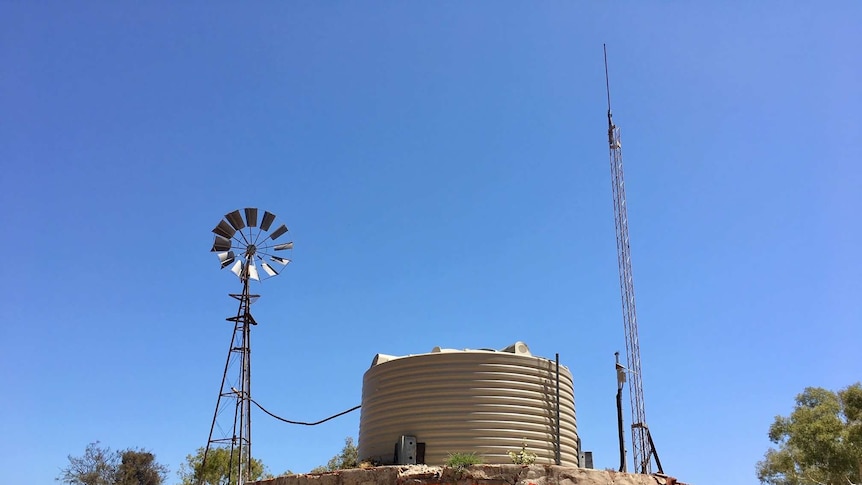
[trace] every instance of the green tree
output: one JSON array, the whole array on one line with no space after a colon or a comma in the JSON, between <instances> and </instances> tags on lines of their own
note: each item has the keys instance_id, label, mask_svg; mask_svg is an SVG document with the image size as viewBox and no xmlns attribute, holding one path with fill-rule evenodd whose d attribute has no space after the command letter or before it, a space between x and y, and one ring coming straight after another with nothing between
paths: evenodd
<instances>
[{"instance_id":1,"label":"green tree","mask_svg":"<svg viewBox=\"0 0 862 485\"><path fill-rule=\"evenodd\" d=\"M334 456L323 466L319 466L311 470L310 473L320 473L337 470L344 469L354 468L358 467L358 449L355 445L352 437L346 437L344 446L339 454Z\"/></svg>"},{"instance_id":2,"label":"green tree","mask_svg":"<svg viewBox=\"0 0 862 485\"><path fill-rule=\"evenodd\" d=\"M118 452L119 458L119 464L115 476L115 485L160 485L166 477L168 470L166 466L160 464L155 461L155 455L144 450L128 449L122 452Z\"/></svg>"},{"instance_id":3,"label":"green tree","mask_svg":"<svg viewBox=\"0 0 862 485\"><path fill-rule=\"evenodd\" d=\"M87 445L83 456L77 457L68 455L69 464L63 468L56 480L71 485L161 485L168 471L166 467L156 462L154 454L143 450L129 449L113 452L107 447L99 446L98 442L94 442Z\"/></svg>"},{"instance_id":4,"label":"green tree","mask_svg":"<svg viewBox=\"0 0 862 485\"><path fill-rule=\"evenodd\" d=\"M237 483L236 469L238 452L234 449L233 460L231 458L231 452L229 448L222 447L212 448L208 452L205 469L203 467L204 447L198 449L194 455L187 455L185 464L181 465L178 473L183 485L232 485ZM252 456L250 467L250 480L257 480L272 477L263 463Z\"/></svg>"},{"instance_id":5,"label":"green tree","mask_svg":"<svg viewBox=\"0 0 862 485\"><path fill-rule=\"evenodd\" d=\"M762 460L756 464L757 475L761 483L772 485L857 485L862 483L862 384L856 383L836 393L822 388L807 388L796 397L794 409L788 417L777 416L769 431L769 439L779 447L769 449Z\"/></svg>"}]
</instances>

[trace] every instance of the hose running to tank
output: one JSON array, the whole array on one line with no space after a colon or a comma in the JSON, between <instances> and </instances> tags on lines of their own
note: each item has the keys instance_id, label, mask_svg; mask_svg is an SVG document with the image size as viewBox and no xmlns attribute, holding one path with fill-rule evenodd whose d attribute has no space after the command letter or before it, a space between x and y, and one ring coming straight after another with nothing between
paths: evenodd
<instances>
[{"instance_id":1,"label":"hose running to tank","mask_svg":"<svg viewBox=\"0 0 862 485\"><path fill-rule=\"evenodd\" d=\"M349 413L361 408L361 404L349 409L323 419L315 422L302 422L289 420L276 415L266 409L252 398L248 397L247 399L258 407L262 411L268 415L278 420L289 424L311 426L318 425L333 419ZM241 393L232 387L233 392L239 395Z\"/></svg>"}]
</instances>

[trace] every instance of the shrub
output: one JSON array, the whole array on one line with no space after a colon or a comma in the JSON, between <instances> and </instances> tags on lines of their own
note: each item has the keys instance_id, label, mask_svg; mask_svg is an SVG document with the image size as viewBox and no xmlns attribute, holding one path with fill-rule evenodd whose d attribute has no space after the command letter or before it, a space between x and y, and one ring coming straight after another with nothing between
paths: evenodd
<instances>
[{"instance_id":1,"label":"shrub","mask_svg":"<svg viewBox=\"0 0 862 485\"><path fill-rule=\"evenodd\" d=\"M509 451L507 452L513 464L528 465L534 464L537 457L536 454L526 450L526 442L522 442L522 449L518 452Z\"/></svg>"},{"instance_id":2,"label":"shrub","mask_svg":"<svg viewBox=\"0 0 862 485\"><path fill-rule=\"evenodd\" d=\"M344 446L340 453L334 456L324 465L313 468L309 473L324 473L337 470L355 468L359 467L358 458L358 449L354 442L352 437L346 437Z\"/></svg>"},{"instance_id":3,"label":"shrub","mask_svg":"<svg viewBox=\"0 0 862 485\"><path fill-rule=\"evenodd\" d=\"M445 465L456 469L456 470L460 471L469 466L483 463L482 460L475 452L458 452L454 453L450 453Z\"/></svg>"}]
</instances>

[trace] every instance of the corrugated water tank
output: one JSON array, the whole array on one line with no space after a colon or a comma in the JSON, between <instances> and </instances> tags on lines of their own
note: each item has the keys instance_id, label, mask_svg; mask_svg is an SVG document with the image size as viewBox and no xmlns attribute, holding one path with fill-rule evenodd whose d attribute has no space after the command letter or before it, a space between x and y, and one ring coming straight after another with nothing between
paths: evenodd
<instances>
[{"instance_id":1,"label":"corrugated water tank","mask_svg":"<svg viewBox=\"0 0 862 485\"><path fill-rule=\"evenodd\" d=\"M424 464L442 465L453 452L475 452L487 463L513 463L507 451L518 452L525 443L527 450L537 455L536 464L555 464L557 429L557 375L555 362L532 355L525 343L518 342L502 350L456 350L436 348L430 353L399 357L378 354L364 375L359 440L359 458L385 464L394 463L394 450L402 436L412 436L424 450ZM562 364L559 368L559 411L560 463L565 466L578 466L578 444L572 374Z\"/></svg>"}]
</instances>

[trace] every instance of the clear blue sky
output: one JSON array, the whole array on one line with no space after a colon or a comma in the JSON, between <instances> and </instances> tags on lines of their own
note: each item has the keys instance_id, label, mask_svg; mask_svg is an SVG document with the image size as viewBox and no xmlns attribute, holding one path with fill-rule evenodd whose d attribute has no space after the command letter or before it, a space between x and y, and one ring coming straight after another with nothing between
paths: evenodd
<instances>
[{"instance_id":1,"label":"clear blue sky","mask_svg":"<svg viewBox=\"0 0 862 485\"><path fill-rule=\"evenodd\" d=\"M807 385L838 389L862 378L862 265L859 254L862 139L862 4L854 0L813 6L805 2L340 2L8 2L0 3L0 144L3 264L1 290L3 398L0 403L4 445L0 465L6 483L51 483L67 459L95 439L112 448L145 447L171 468L170 484L186 454L205 444L231 330L224 318L234 313L238 281L210 253L211 229L226 212L248 206L271 210L289 225L296 247L288 272L253 288L263 295L255 306L253 390L258 402L290 420L316 420L360 403L363 374L376 353L423 353L434 347L500 348L523 339L538 356L560 355L575 377L579 432L597 467L614 467L616 458L613 352L624 349L608 162L602 43L608 43L615 119L622 128L647 415L666 472L696 484L755 484L754 465L768 447L767 427ZM358 412L312 429L288 426L254 414L254 451L274 472L310 470L339 451L346 436L358 436Z\"/></svg>"}]
</instances>

